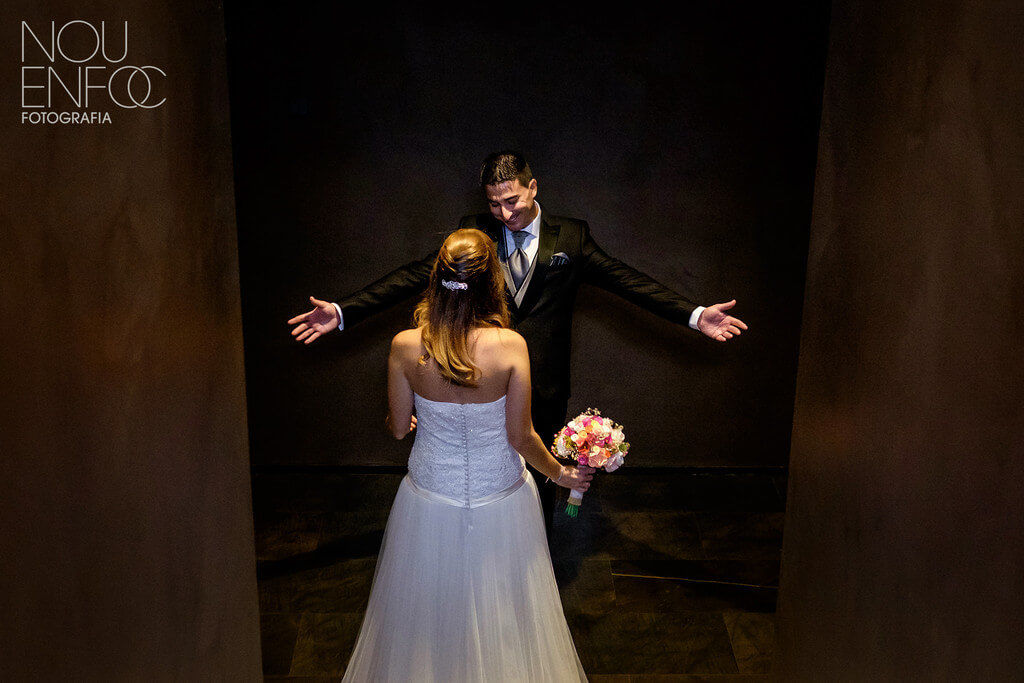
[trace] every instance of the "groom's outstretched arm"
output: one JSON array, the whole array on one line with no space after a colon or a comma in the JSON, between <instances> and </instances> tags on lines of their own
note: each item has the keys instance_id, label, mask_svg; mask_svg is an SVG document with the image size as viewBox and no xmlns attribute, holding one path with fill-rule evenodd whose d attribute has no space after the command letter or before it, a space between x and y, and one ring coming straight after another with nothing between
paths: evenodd
<instances>
[{"instance_id":1,"label":"groom's outstretched arm","mask_svg":"<svg viewBox=\"0 0 1024 683\"><path fill-rule=\"evenodd\" d=\"M432 252L420 260L411 262L394 270L366 287L342 299L340 303L331 303L310 297L310 301L316 306L312 310L289 319L288 324L295 326L291 333L296 340L308 345L323 335L335 329L342 329L347 325L351 326L376 313L386 309L425 289L429 280L429 275L436 257L436 252Z\"/></svg>"},{"instance_id":2,"label":"groom's outstretched arm","mask_svg":"<svg viewBox=\"0 0 1024 683\"><path fill-rule=\"evenodd\" d=\"M584 280L616 294L648 311L674 322L687 325L698 330L697 321L704 308L660 283L656 280L604 252L592 238L588 224L584 221L582 225L582 253L584 260Z\"/></svg>"},{"instance_id":3,"label":"groom's outstretched arm","mask_svg":"<svg viewBox=\"0 0 1024 683\"><path fill-rule=\"evenodd\" d=\"M408 298L425 290L429 280L429 276L437 256L437 250L433 250L421 259L410 262L392 271L365 287L349 295L336 303L341 310L342 326L350 326L400 303Z\"/></svg>"},{"instance_id":4,"label":"groom's outstretched arm","mask_svg":"<svg viewBox=\"0 0 1024 683\"><path fill-rule=\"evenodd\" d=\"M639 271L608 255L594 242L586 222L582 222L582 251L584 259L585 280L619 295L643 308L674 322L687 325L713 340L724 342L742 333L748 326L742 321L725 313L736 305L735 299L707 307L700 306Z\"/></svg>"}]
</instances>

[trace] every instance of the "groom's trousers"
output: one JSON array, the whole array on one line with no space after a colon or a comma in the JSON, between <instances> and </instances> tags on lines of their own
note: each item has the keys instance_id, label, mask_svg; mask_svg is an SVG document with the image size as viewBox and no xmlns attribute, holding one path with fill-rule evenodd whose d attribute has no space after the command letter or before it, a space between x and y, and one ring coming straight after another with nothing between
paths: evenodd
<instances>
[{"instance_id":1,"label":"groom's trousers","mask_svg":"<svg viewBox=\"0 0 1024 683\"><path fill-rule=\"evenodd\" d=\"M534 428L544 444L549 450L555 436L565 424L565 418L567 410L568 399L543 400L533 396L531 402L531 411ZM547 477L534 469L531 465L527 464L527 470L533 475L540 495L546 531L550 543L556 495L557 485L552 482L546 482Z\"/></svg>"}]
</instances>

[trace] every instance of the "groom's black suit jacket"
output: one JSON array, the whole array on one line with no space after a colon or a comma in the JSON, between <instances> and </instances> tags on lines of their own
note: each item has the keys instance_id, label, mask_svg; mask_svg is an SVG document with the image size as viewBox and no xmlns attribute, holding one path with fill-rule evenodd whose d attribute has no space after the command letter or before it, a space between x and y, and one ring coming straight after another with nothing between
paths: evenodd
<instances>
[{"instance_id":1,"label":"groom's black suit jacket","mask_svg":"<svg viewBox=\"0 0 1024 683\"><path fill-rule=\"evenodd\" d=\"M542 213L538 250L533 273L520 306L515 305L511 292L506 291L514 328L525 338L529 351L534 397L550 404L565 403L570 393L570 346L572 313L579 284L585 282L604 288L647 310L671 321L686 325L696 304L662 285L655 280L605 253L592 239L588 225L585 221ZM346 327L354 324L425 290L437 253L436 249L420 260L405 265L340 301ZM477 228L489 235L499 246L499 254L503 254L503 225L489 213L463 217L459 228Z\"/></svg>"}]
</instances>

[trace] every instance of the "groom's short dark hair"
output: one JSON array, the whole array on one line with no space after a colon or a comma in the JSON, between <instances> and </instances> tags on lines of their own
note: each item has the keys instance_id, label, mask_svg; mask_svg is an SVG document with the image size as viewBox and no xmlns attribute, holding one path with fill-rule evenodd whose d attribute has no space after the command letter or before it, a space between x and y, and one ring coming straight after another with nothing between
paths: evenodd
<instances>
[{"instance_id":1,"label":"groom's short dark hair","mask_svg":"<svg viewBox=\"0 0 1024 683\"><path fill-rule=\"evenodd\" d=\"M495 185L515 179L523 186L528 186L533 177L532 171L524 158L520 153L513 151L504 151L490 154L484 161L480 176L480 187L484 188L489 185Z\"/></svg>"}]
</instances>

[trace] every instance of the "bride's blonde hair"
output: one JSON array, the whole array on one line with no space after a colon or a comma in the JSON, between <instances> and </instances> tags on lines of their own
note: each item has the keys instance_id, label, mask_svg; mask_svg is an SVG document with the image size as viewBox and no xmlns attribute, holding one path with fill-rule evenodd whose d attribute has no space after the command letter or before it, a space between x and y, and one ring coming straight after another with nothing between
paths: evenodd
<instances>
[{"instance_id":1,"label":"bride's blonde hair","mask_svg":"<svg viewBox=\"0 0 1024 683\"><path fill-rule=\"evenodd\" d=\"M481 326L510 327L510 317L505 295L505 287L494 242L478 229L459 229L449 235L442 246L431 272L427 290L414 311L415 326L423 328L422 339L427 352L419 360L419 365L425 365L428 358L434 358L443 377L459 386L476 387L479 370L470 357L467 340L470 329Z\"/></svg>"}]
</instances>

